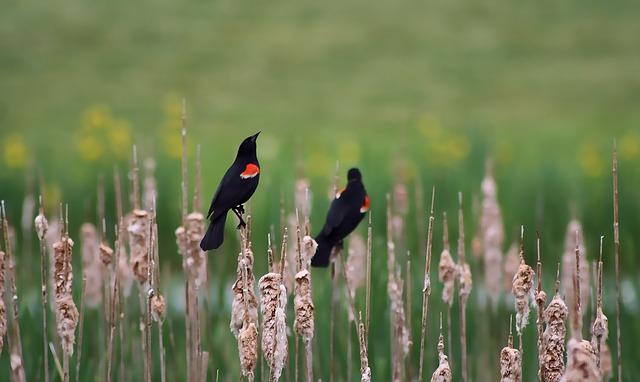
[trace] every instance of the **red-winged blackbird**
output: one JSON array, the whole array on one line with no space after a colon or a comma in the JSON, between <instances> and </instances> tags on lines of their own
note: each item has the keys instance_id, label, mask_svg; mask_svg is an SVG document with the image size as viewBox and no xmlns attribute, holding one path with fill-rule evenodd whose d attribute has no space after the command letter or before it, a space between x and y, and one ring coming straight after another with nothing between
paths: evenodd
<instances>
[{"instance_id":1,"label":"red-winged blackbird","mask_svg":"<svg viewBox=\"0 0 640 382\"><path fill-rule=\"evenodd\" d=\"M200 244L201 248L206 251L220 247L224 239L224 229L228 211L232 210L237 216L240 222L237 228L246 226L242 216L244 209L243 203L249 200L257 188L259 181L260 168L256 153L256 142L259 132L247 138L240 144L235 160L223 177L213 197L208 214L210 225Z\"/></svg>"},{"instance_id":2,"label":"red-winged blackbird","mask_svg":"<svg viewBox=\"0 0 640 382\"><path fill-rule=\"evenodd\" d=\"M345 189L338 193L330 206L327 216L326 222L322 230L315 239L318 245L316 252L311 261L311 265L315 267L326 267L329 265L330 255L334 246L342 244L343 239L355 229L364 217L369 208L369 199L362 181L362 177L360 172L356 167L349 170L347 175L348 183Z\"/></svg>"}]
</instances>

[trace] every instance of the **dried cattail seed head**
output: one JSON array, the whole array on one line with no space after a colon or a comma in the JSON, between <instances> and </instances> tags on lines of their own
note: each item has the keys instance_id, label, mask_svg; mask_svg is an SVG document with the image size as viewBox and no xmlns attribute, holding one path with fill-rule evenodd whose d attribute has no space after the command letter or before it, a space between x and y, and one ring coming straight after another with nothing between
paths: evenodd
<instances>
[{"instance_id":1,"label":"dried cattail seed head","mask_svg":"<svg viewBox=\"0 0 640 382\"><path fill-rule=\"evenodd\" d=\"M44 214L40 212L40 214L36 216L34 223L37 234L39 240L42 241L44 240L48 230L48 222Z\"/></svg>"},{"instance_id":2,"label":"dried cattail seed head","mask_svg":"<svg viewBox=\"0 0 640 382\"><path fill-rule=\"evenodd\" d=\"M135 209L131 217L130 223L127 229L129 237L130 259L132 269L135 276L140 284L146 284L149 272L148 253L149 240L148 239L150 224L149 214L146 210Z\"/></svg>"},{"instance_id":3,"label":"dried cattail seed head","mask_svg":"<svg viewBox=\"0 0 640 382\"><path fill-rule=\"evenodd\" d=\"M513 286L512 290L515 298L516 313L516 330L518 334L521 334L528 321L529 311L529 299L531 296L533 284L533 280L535 273L531 267L525 263L523 258L517 272L513 279Z\"/></svg>"}]
</instances>

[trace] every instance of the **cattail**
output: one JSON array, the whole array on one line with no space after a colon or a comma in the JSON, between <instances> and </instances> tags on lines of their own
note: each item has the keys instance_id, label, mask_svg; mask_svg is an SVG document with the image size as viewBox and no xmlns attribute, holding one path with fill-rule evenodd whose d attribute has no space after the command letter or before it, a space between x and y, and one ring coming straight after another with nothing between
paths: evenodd
<instances>
[{"instance_id":1,"label":"cattail","mask_svg":"<svg viewBox=\"0 0 640 382\"><path fill-rule=\"evenodd\" d=\"M158 293L154 293L152 297L150 302L151 310L152 317L154 321L158 322L162 322L164 319L166 311L166 304L165 299L162 295Z\"/></svg>"},{"instance_id":2,"label":"cattail","mask_svg":"<svg viewBox=\"0 0 640 382\"><path fill-rule=\"evenodd\" d=\"M574 218L569 223L566 231L565 240L565 247L562 259L562 287L570 312L575 311L574 282L573 277L576 266L576 260L575 251L576 243L578 243L579 251L583 260L580 262L580 282L583 286L580 291L580 298L583 302L589 300L589 270L588 262L584 260L586 255L584 243L581 239L583 236L583 230L580 222Z\"/></svg>"},{"instance_id":3,"label":"cattail","mask_svg":"<svg viewBox=\"0 0 640 382\"><path fill-rule=\"evenodd\" d=\"M271 370L272 380L276 381L280 378L287 356L287 330L285 313L287 296L286 290L282 284L282 277L279 273L270 272L261 277L258 283L261 295L261 310L263 318L263 324L261 344L263 355Z\"/></svg>"},{"instance_id":4,"label":"cattail","mask_svg":"<svg viewBox=\"0 0 640 382\"><path fill-rule=\"evenodd\" d=\"M131 267L134 274L139 283L143 284L148 281L149 263L148 250L149 242L148 237L150 221L148 211L137 209L133 211L133 213L129 225L127 229L129 237L130 259Z\"/></svg>"},{"instance_id":5,"label":"cattail","mask_svg":"<svg viewBox=\"0 0 640 382\"><path fill-rule=\"evenodd\" d=\"M356 291L364 284L366 276L365 269L366 271L366 248L364 240L362 236L356 233L355 233L350 236L349 241L348 256L345 269L348 289L351 294L351 298L355 300ZM355 320L352 313L350 310L350 320Z\"/></svg>"},{"instance_id":6,"label":"cattail","mask_svg":"<svg viewBox=\"0 0 640 382\"><path fill-rule=\"evenodd\" d=\"M443 243L444 247L441 253L438 271L439 279L443 284L442 300L449 306L453 305L455 283L458 273L458 267L451 255L448 236L447 217L445 212L443 218Z\"/></svg>"},{"instance_id":7,"label":"cattail","mask_svg":"<svg viewBox=\"0 0 640 382\"><path fill-rule=\"evenodd\" d=\"M254 258L251 248L251 244L247 237L247 228L241 232L242 240L241 251L238 257L237 275L237 279L232 288L234 295L230 328L236 337L237 341L242 375L247 377L252 382L254 378L254 370L257 362L258 330L258 324L257 299L255 295L254 288L255 278L253 274L253 268Z\"/></svg>"},{"instance_id":8,"label":"cattail","mask_svg":"<svg viewBox=\"0 0 640 382\"><path fill-rule=\"evenodd\" d=\"M393 239L393 224L389 197L387 194L387 259L388 277L387 288L390 304L390 309L392 328L392 381L400 381L402 377L402 371L403 361L409 352L410 344L409 334L405 324L406 319L404 307L403 294L403 283L401 274L399 269L396 269L395 250L395 245Z\"/></svg>"},{"instance_id":9,"label":"cattail","mask_svg":"<svg viewBox=\"0 0 640 382\"><path fill-rule=\"evenodd\" d=\"M49 228L47 219L46 218L43 212L41 211L36 217L34 222L36 231L38 238L40 241L44 240Z\"/></svg>"},{"instance_id":10,"label":"cattail","mask_svg":"<svg viewBox=\"0 0 640 382\"><path fill-rule=\"evenodd\" d=\"M102 268L100 256L100 245L96 228L92 223L84 223L81 227L80 231L81 243L81 249L83 269L83 276L86 281L84 290L83 291L87 305L92 308L99 306L102 300Z\"/></svg>"},{"instance_id":11,"label":"cattail","mask_svg":"<svg viewBox=\"0 0 640 382\"><path fill-rule=\"evenodd\" d=\"M50 382L49 373L48 339L47 320L47 312L46 308L47 298L47 283L46 252L47 254L45 238L48 230L48 222L44 214L44 209L41 195L39 198L39 212L34 221L35 228L40 244L40 253L41 257L40 261L41 283L41 304L42 310L43 340L44 382ZM4 318L4 330L0 322L0 353L2 348L1 342L3 337L6 332L6 315L4 307L4 260L2 257L0 267L0 301L0 321Z\"/></svg>"},{"instance_id":12,"label":"cattail","mask_svg":"<svg viewBox=\"0 0 640 382\"><path fill-rule=\"evenodd\" d=\"M297 333L302 337L303 341L311 341L314 335L314 312L315 308L312 300L311 289L311 277L310 273L307 269L303 269L297 273L295 279L296 283L294 303L296 315L294 325Z\"/></svg>"},{"instance_id":13,"label":"cattail","mask_svg":"<svg viewBox=\"0 0 640 382\"><path fill-rule=\"evenodd\" d=\"M522 360L520 350L513 348L513 337L510 332L507 346L502 349L500 355L500 365L501 377L500 382L518 382L522 381L521 371L522 369ZM511 324L510 329L511 331Z\"/></svg>"},{"instance_id":14,"label":"cattail","mask_svg":"<svg viewBox=\"0 0 640 382\"><path fill-rule=\"evenodd\" d=\"M519 247L517 242L513 242L509 248L507 252L504 264L503 271L503 278L504 290L511 293L513 280L517 272L520 265L519 251Z\"/></svg>"},{"instance_id":15,"label":"cattail","mask_svg":"<svg viewBox=\"0 0 640 382\"><path fill-rule=\"evenodd\" d=\"M567 368L565 373L560 380L562 382L597 382L601 381L601 376L596 363L596 354L589 341L572 338L568 341L567 364Z\"/></svg>"},{"instance_id":16,"label":"cattail","mask_svg":"<svg viewBox=\"0 0 640 382\"><path fill-rule=\"evenodd\" d=\"M371 370L369 366L368 357L368 353L365 327L360 313L358 329L360 349L360 357L361 365L360 369L361 373L361 382L371 382Z\"/></svg>"},{"instance_id":17,"label":"cattail","mask_svg":"<svg viewBox=\"0 0 640 382\"><path fill-rule=\"evenodd\" d=\"M183 240L187 241L181 245L185 245L187 257L184 261L186 261L185 268L188 269L193 280L194 286L198 289L207 282L207 260L206 253L200 248L199 243L205 232L205 218L200 212L191 212L186 219L186 232Z\"/></svg>"},{"instance_id":18,"label":"cattail","mask_svg":"<svg viewBox=\"0 0 640 382\"><path fill-rule=\"evenodd\" d=\"M65 234L60 241L54 244L53 248L55 253L54 274L54 280L55 286L54 290L55 300L57 330L62 346L65 355L70 356L73 354L73 346L75 342L75 331L78 321L79 313L72 298L72 282L73 278L71 260L73 241Z\"/></svg>"},{"instance_id":19,"label":"cattail","mask_svg":"<svg viewBox=\"0 0 640 382\"><path fill-rule=\"evenodd\" d=\"M7 317L5 301L5 252L0 251L0 355L3 348L4 342L4 338L7 332Z\"/></svg>"},{"instance_id":20,"label":"cattail","mask_svg":"<svg viewBox=\"0 0 640 382\"><path fill-rule=\"evenodd\" d=\"M596 351L597 357L597 361L603 380L607 380L610 378L612 370L611 357L610 351L606 343L608 336L608 317L603 313L602 304L603 272L602 247L604 236L601 236L600 241L600 255L597 270L597 276L595 279L597 282L597 302L596 313L592 328L592 338L591 340L592 346Z\"/></svg>"},{"instance_id":21,"label":"cattail","mask_svg":"<svg viewBox=\"0 0 640 382\"><path fill-rule=\"evenodd\" d=\"M438 366L432 375L431 382L452 382L452 373L448 358L444 351L445 349L444 339L442 331L442 314L440 317L440 332L437 346L438 356Z\"/></svg>"},{"instance_id":22,"label":"cattail","mask_svg":"<svg viewBox=\"0 0 640 382\"><path fill-rule=\"evenodd\" d=\"M119 245L119 252L117 268L119 283L121 289L124 297L126 298L130 296L135 276L131 267L129 257L126 250L125 239L120 235L121 239Z\"/></svg>"},{"instance_id":23,"label":"cattail","mask_svg":"<svg viewBox=\"0 0 640 382\"><path fill-rule=\"evenodd\" d=\"M113 260L114 254L114 250L104 243L102 243L99 248L100 256L100 260L105 267L109 267Z\"/></svg>"},{"instance_id":24,"label":"cattail","mask_svg":"<svg viewBox=\"0 0 640 382\"><path fill-rule=\"evenodd\" d=\"M483 197L480 223L480 227L482 238L482 244L484 259L485 281L487 290L492 301L495 307L500 295L501 279L500 281L502 262L502 247L504 240L503 226L501 213L497 198L497 187L492 175L491 166L488 162L487 167L486 174L481 186Z\"/></svg>"},{"instance_id":25,"label":"cattail","mask_svg":"<svg viewBox=\"0 0 640 382\"><path fill-rule=\"evenodd\" d=\"M532 297L533 285L533 281L535 273L531 267L525 263L524 256L524 251L523 234L524 230L522 227L521 232L520 259L520 264L517 272L513 279L512 291L515 298L516 320L516 331L520 337L524 328L528 324L529 308L529 298Z\"/></svg>"},{"instance_id":26,"label":"cattail","mask_svg":"<svg viewBox=\"0 0 640 382\"><path fill-rule=\"evenodd\" d=\"M554 297L544 311L544 316L546 328L543 334L543 350L540 355L541 361L541 371L542 381L547 382L558 382L564 373L565 367L564 356L565 348L566 326L565 320L568 314L568 309L559 292L560 280L556 279L556 292Z\"/></svg>"}]
</instances>

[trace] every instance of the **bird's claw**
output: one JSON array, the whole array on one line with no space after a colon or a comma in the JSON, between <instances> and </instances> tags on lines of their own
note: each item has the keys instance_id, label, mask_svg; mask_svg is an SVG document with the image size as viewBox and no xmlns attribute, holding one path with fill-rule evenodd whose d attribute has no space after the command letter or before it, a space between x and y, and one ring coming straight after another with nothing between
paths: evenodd
<instances>
[{"instance_id":1,"label":"bird's claw","mask_svg":"<svg viewBox=\"0 0 640 382\"><path fill-rule=\"evenodd\" d=\"M241 229L246 227L246 223L244 222L240 222L237 227L237 229Z\"/></svg>"},{"instance_id":2,"label":"bird's claw","mask_svg":"<svg viewBox=\"0 0 640 382\"><path fill-rule=\"evenodd\" d=\"M241 215L245 213L245 210L243 205L239 205L236 207L236 211L238 211Z\"/></svg>"}]
</instances>

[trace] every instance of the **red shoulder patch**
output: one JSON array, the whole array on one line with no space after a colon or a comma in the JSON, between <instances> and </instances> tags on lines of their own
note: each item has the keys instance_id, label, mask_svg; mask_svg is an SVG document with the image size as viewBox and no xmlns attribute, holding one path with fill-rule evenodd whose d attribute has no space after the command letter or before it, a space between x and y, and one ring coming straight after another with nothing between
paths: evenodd
<instances>
[{"instance_id":1,"label":"red shoulder patch","mask_svg":"<svg viewBox=\"0 0 640 382\"><path fill-rule=\"evenodd\" d=\"M336 199L340 198L341 195L346 189L347 188L343 188L341 189L336 193L335 197Z\"/></svg>"},{"instance_id":2,"label":"red shoulder patch","mask_svg":"<svg viewBox=\"0 0 640 382\"><path fill-rule=\"evenodd\" d=\"M360 209L361 214L362 213L366 213L369 210L370 206L370 201L368 196L366 194L364 202Z\"/></svg>"},{"instance_id":3,"label":"red shoulder patch","mask_svg":"<svg viewBox=\"0 0 640 382\"><path fill-rule=\"evenodd\" d=\"M260 173L260 169L256 164L250 163L248 164L247 164L245 169L240 175L241 178L245 179L252 178L259 174Z\"/></svg>"}]
</instances>

